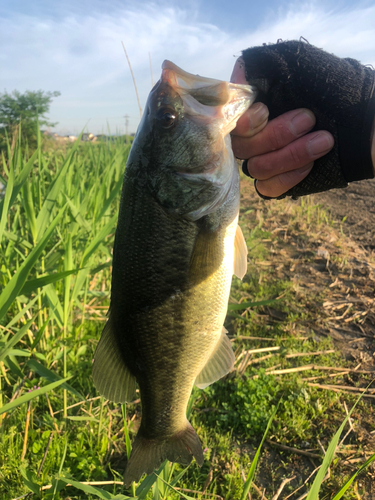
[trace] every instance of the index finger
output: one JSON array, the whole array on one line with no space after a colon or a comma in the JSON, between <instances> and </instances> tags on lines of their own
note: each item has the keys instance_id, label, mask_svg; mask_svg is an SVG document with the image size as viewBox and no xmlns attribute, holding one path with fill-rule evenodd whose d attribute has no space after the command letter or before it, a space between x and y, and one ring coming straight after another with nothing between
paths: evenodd
<instances>
[{"instance_id":1,"label":"index finger","mask_svg":"<svg viewBox=\"0 0 375 500\"><path fill-rule=\"evenodd\" d=\"M284 147L296 139L302 136L312 129L316 122L314 114L309 109L299 109L290 111L268 122L267 126L257 134L250 138L236 135L232 136L232 146L235 153L236 157L244 159L263 154L280 149Z\"/></svg>"}]
</instances>

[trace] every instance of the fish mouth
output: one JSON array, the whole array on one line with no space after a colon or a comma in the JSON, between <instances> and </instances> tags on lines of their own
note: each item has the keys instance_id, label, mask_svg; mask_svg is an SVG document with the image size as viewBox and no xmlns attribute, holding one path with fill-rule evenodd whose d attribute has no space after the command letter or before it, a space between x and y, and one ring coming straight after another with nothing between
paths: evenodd
<instances>
[{"instance_id":1,"label":"fish mouth","mask_svg":"<svg viewBox=\"0 0 375 500\"><path fill-rule=\"evenodd\" d=\"M162 65L162 72L161 81L166 83L176 91L180 96L183 102L184 114L189 116L193 120L197 120L201 124L209 124L214 121L220 129L224 137L234 129L239 118L250 106L254 101L256 97L256 92L255 88L249 85L236 84L211 78L204 77L186 72L170 61L165 60Z\"/></svg>"}]
</instances>

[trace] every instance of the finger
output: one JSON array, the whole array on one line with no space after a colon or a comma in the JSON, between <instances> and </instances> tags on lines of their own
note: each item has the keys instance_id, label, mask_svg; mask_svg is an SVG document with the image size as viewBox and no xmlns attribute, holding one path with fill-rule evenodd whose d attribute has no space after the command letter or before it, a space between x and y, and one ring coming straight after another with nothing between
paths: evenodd
<instances>
[{"instance_id":1,"label":"finger","mask_svg":"<svg viewBox=\"0 0 375 500\"><path fill-rule=\"evenodd\" d=\"M281 174L266 180L256 180L256 187L259 193L263 195L271 198L275 198L281 195L303 180L308 174L311 170L313 166L313 162L301 168L290 171L285 172Z\"/></svg>"},{"instance_id":2,"label":"finger","mask_svg":"<svg viewBox=\"0 0 375 500\"><path fill-rule=\"evenodd\" d=\"M265 154L253 157L247 160L247 169L250 175L255 178L261 180L265 180L280 174L301 168L327 153L331 150L334 144L333 136L328 131L318 131L304 136L292 142L282 149Z\"/></svg>"},{"instance_id":3,"label":"finger","mask_svg":"<svg viewBox=\"0 0 375 500\"><path fill-rule=\"evenodd\" d=\"M281 149L299 137L305 134L312 129L316 122L314 114L308 109L301 108L296 110L290 111L268 122L267 126L257 134L250 138L246 137L233 136L232 143L233 150L236 157L245 159L250 157L264 154L270 151Z\"/></svg>"},{"instance_id":4,"label":"finger","mask_svg":"<svg viewBox=\"0 0 375 500\"><path fill-rule=\"evenodd\" d=\"M269 113L267 106L260 102L253 105L242 115L238 121L235 129L231 133L232 137L235 136L239 136L242 138L246 137L248 138L260 132L267 124Z\"/></svg>"},{"instance_id":5,"label":"finger","mask_svg":"<svg viewBox=\"0 0 375 500\"><path fill-rule=\"evenodd\" d=\"M244 63L244 62L241 56L236 60L230 80L230 82L240 84L246 84L248 83L245 76Z\"/></svg>"}]
</instances>

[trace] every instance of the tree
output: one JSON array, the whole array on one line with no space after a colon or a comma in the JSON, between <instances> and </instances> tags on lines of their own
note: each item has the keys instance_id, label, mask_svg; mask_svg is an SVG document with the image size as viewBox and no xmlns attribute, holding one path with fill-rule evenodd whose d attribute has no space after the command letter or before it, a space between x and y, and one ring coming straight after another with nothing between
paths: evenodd
<instances>
[{"instance_id":1,"label":"tree","mask_svg":"<svg viewBox=\"0 0 375 500\"><path fill-rule=\"evenodd\" d=\"M56 91L52 92L46 92L41 90L35 91L27 91L22 94L19 91L15 90L10 94L6 92L0 94L0 150L5 143L6 134L11 139L19 128L20 123L21 127L22 138L27 140L30 147L36 144L37 121L39 121L39 126L54 126L55 124L48 121L45 116L48 112L53 98L59 96L60 92Z\"/></svg>"}]
</instances>

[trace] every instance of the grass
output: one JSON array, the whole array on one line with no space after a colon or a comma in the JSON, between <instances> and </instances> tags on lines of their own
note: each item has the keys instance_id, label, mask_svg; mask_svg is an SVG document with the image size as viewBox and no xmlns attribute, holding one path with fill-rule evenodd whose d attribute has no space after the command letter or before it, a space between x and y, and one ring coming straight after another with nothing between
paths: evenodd
<instances>
[{"instance_id":1,"label":"grass","mask_svg":"<svg viewBox=\"0 0 375 500\"><path fill-rule=\"evenodd\" d=\"M346 364L329 339L317 338L312 328L327 292L301 293L295 281L279 271L275 263L276 247L284 241L283 236L272 228L269 221L276 213L277 205L270 205L264 214L253 204L244 199L241 222L250 252L249 272L242 282L234 278L226 324L238 359L234 373L203 391L194 390L191 402L191 421L203 441L206 461L200 470L194 462L188 469L167 463L155 474L124 492L122 485L124 463L140 420L140 407L137 401L124 408L106 401L97 394L91 379L92 357L104 323L109 300L112 247L124 167L129 149L125 143L75 144L65 151L43 151L39 140L39 148L31 157L18 142L3 159L1 177L7 189L0 203L0 283L0 497L9 500L31 493L32 497L45 499L142 498L152 499L205 498L245 499L251 481L245 482L248 472L260 489L265 487L269 500L290 470L298 471L298 478L284 486L283 496L301 485L311 471L311 465L306 457L296 466L296 456L267 443L263 453L256 453L268 427L268 437L272 442L324 456L320 449L320 442L329 450L329 444L346 416L342 394L310 386L305 379L316 376L325 377L328 372L313 368L298 372L302 366L314 365L334 368ZM334 225L323 209L304 202L285 210L288 229L306 240L307 228L322 232ZM336 462L327 481L322 486L324 494L332 496L352 474ZM368 414L369 406L363 399L353 411L354 420ZM345 395L345 401L352 407L357 396ZM344 498L357 498L352 487ZM269 374L278 370L296 370L281 374ZM261 497L251 485L253 498ZM290 498L296 499L308 486ZM254 475L256 464L261 472Z\"/></svg>"}]
</instances>

